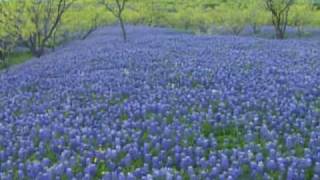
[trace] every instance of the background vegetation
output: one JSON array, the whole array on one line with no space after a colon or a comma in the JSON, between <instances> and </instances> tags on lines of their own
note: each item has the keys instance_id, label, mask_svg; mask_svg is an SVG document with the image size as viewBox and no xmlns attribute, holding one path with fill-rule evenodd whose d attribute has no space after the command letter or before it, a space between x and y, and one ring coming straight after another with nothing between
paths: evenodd
<instances>
[{"instance_id":1,"label":"background vegetation","mask_svg":"<svg viewBox=\"0 0 320 180\"><path fill-rule=\"evenodd\" d=\"M42 1L34 0L0 0L0 55L1 63L11 64L9 57L16 57L9 54L15 52L16 47L22 47L27 48L29 52L38 57L60 44L73 39L85 39L95 30L99 27L112 24L120 23L124 39L126 40L125 24L156 26L174 28L199 34L230 33L236 35L241 34L245 29L249 30L254 34L258 34L262 27L273 25L275 28L275 37L280 39L285 38L286 26L295 27L297 35L302 36L306 33L307 28L320 26L320 1L314 0L159 0L46 0Z\"/></svg>"}]
</instances>

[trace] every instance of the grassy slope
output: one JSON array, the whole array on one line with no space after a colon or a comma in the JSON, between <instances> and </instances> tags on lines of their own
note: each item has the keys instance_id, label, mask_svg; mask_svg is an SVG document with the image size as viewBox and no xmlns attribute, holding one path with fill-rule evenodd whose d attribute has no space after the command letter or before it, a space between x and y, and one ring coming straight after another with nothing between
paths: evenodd
<instances>
[{"instance_id":1,"label":"grassy slope","mask_svg":"<svg viewBox=\"0 0 320 180\"><path fill-rule=\"evenodd\" d=\"M1 64L0 65L0 69L2 69L10 67L10 66L19 64L23 63L32 58L32 54L29 52L18 52L20 53L15 53L11 54L8 58L8 63L7 65Z\"/></svg>"}]
</instances>

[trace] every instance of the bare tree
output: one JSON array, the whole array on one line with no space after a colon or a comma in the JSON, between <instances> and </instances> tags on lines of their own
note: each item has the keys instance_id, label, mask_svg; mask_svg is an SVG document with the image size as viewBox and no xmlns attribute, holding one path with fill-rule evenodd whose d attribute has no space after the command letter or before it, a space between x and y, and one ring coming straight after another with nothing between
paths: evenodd
<instances>
[{"instance_id":1,"label":"bare tree","mask_svg":"<svg viewBox=\"0 0 320 180\"><path fill-rule=\"evenodd\" d=\"M73 3L76 0L48 0L42 1L36 0L32 0L31 4L27 8L28 15L31 17L30 21L34 28L34 31L30 35L25 41L26 46L29 48L33 55L37 57L42 56L44 52L48 42L54 35L61 21L64 14Z\"/></svg>"},{"instance_id":2,"label":"bare tree","mask_svg":"<svg viewBox=\"0 0 320 180\"><path fill-rule=\"evenodd\" d=\"M123 40L126 41L127 41L127 35L124 23L123 17L122 15L125 9L126 3L129 1L127 0L101 0L101 3L103 3L107 10L111 12L119 21L120 24L123 37ZM109 2L112 1L114 2Z\"/></svg>"},{"instance_id":3,"label":"bare tree","mask_svg":"<svg viewBox=\"0 0 320 180\"><path fill-rule=\"evenodd\" d=\"M285 37L286 30L288 23L288 19L290 8L294 3L294 0L263 0L265 1L266 9L271 12L272 18L272 23L275 29L277 39L284 39Z\"/></svg>"}]
</instances>

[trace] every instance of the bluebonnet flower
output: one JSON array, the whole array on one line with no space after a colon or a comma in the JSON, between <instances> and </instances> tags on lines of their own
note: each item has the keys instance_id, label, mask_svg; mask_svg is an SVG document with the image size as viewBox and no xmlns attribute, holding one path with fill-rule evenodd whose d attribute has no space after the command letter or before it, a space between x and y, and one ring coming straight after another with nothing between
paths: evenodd
<instances>
[{"instance_id":1,"label":"bluebonnet flower","mask_svg":"<svg viewBox=\"0 0 320 180\"><path fill-rule=\"evenodd\" d=\"M320 176L320 162L316 162L315 164L314 171L316 174Z\"/></svg>"},{"instance_id":2,"label":"bluebonnet flower","mask_svg":"<svg viewBox=\"0 0 320 180\"><path fill-rule=\"evenodd\" d=\"M266 165L268 169L272 170L276 170L277 169L277 165L275 161L276 160L270 159L268 161L267 159L267 164Z\"/></svg>"},{"instance_id":3,"label":"bluebonnet flower","mask_svg":"<svg viewBox=\"0 0 320 180\"><path fill-rule=\"evenodd\" d=\"M319 60L320 54L317 42L295 40L279 41L221 36L208 36L200 37L160 28L129 27L130 39L126 44L117 41L116 37L105 35L115 33L117 29L111 28L102 29L85 41L76 41L38 60L33 60L27 63L0 73L0 179L10 179L16 172L21 177L37 179L48 178L91 179L95 178L110 179L182 179L186 175L191 179L237 179L240 175L249 180L258 176L267 179L279 174L279 178L303 179L306 173L313 169L313 179L320 179L320 140L319 125L320 65ZM207 130L203 130L203 124L209 124Z\"/></svg>"}]
</instances>

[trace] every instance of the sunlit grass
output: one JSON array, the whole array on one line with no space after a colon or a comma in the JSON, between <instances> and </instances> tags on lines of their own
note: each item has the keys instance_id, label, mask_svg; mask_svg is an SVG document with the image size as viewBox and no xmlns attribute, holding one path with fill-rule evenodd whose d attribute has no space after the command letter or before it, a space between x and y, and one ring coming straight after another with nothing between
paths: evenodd
<instances>
[{"instance_id":1,"label":"sunlit grass","mask_svg":"<svg viewBox=\"0 0 320 180\"><path fill-rule=\"evenodd\" d=\"M0 63L0 69L4 69L10 67L14 65L21 64L32 58L32 54L29 52L21 52L17 53L12 53L11 56L10 54L6 63Z\"/></svg>"}]
</instances>

